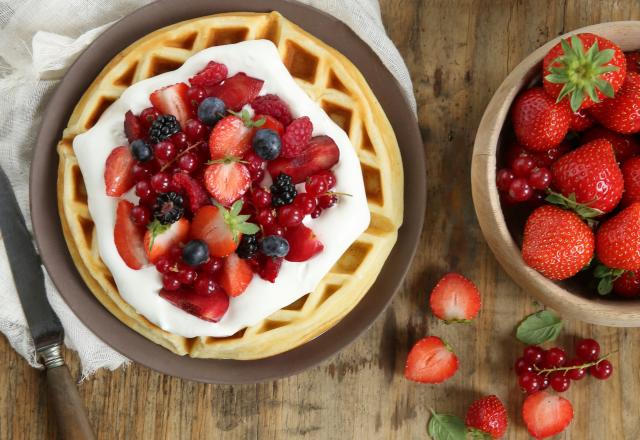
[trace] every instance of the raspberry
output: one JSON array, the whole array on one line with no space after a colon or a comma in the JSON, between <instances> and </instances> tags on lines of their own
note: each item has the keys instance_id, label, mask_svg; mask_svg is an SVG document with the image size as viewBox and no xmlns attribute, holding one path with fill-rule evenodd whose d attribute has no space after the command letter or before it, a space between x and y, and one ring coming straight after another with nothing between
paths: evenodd
<instances>
[{"instance_id":1,"label":"raspberry","mask_svg":"<svg viewBox=\"0 0 640 440\"><path fill-rule=\"evenodd\" d=\"M280 156L286 158L292 158L301 154L307 146L312 135L313 125L311 121L307 116L305 116L296 119L288 125L282 138L282 148Z\"/></svg>"},{"instance_id":2,"label":"raspberry","mask_svg":"<svg viewBox=\"0 0 640 440\"><path fill-rule=\"evenodd\" d=\"M266 94L266 95L256 97L251 104L252 107L257 114L262 114L271 116L277 119L285 126L289 125L292 121L292 117L288 105L275 94Z\"/></svg>"},{"instance_id":3,"label":"raspberry","mask_svg":"<svg viewBox=\"0 0 640 440\"><path fill-rule=\"evenodd\" d=\"M212 61L211 60L203 70L189 79L190 85L200 87L213 86L219 83L227 77L228 71L226 65Z\"/></svg>"}]
</instances>

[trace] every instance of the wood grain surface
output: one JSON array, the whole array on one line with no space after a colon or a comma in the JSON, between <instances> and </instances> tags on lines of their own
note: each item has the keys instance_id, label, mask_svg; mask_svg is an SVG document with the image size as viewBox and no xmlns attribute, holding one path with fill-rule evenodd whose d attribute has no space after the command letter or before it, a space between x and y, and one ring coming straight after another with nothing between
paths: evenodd
<instances>
[{"instance_id":1,"label":"wood grain surface","mask_svg":"<svg viewBox=\"0 0 640 440\"><path fill-rule=\"evenodd\" d=\"M425 439L430 408L462 416L470 402L483 394L498 394L508 407L510 423L507 439L529 439L519 416L522 400L511 365L523 347L512 336L518 320L541 307L509 279L494 260L479 231L471 200L469 170L475 130L491 95L510 70L530 52L554 36L574 28L603 21L640 19L639 1L554 1L380 0L384 19L390 35L404 56L413 77L428 164L428 205L420 249L399 295L369 331L340 354L307 372L280 381L246 386L205 385L164 376L136 364L115 372L102 371L79 386L97 435L102 439ZM559 342L570 349L577 337L595 337L606 351L613 351L614 375L609 381L586 380L576 383L566 394L575 407L575 419L560 439L640 439L640 330L599 327L568 320ZM0 339L0 439L57 439L52 415L46 407L43 377L12 350L5 338ZM430 316L426 303L428 291L445 271L457 270L475 281L482 291L484 304L479 319L472 325L444 325ZM401 374L410 344L428 333L447 339L460 356L461 368L453 379L439 386L408 383ZM66 352L76 378L79 370L76 356Z\"/></svg>"}]
</instances>

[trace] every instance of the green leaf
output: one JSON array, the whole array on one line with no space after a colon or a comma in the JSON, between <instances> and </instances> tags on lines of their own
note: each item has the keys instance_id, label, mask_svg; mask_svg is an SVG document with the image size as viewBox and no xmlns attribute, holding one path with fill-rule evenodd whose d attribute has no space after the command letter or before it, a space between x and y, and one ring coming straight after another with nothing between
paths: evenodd
<instances>
[{"instance_id":1,"label":"green leaf","mask_svg":"<svg viewBox=\"0 0 640 440\"><path fill-rule=\"evenodd\" d=\"M238 231L244 234L251 235L255 234L260 231L260 227L258 225L251 223L243 223L239 225L238 226Z\"/></svg>"},{"instance_id":2,"label":"green leaf","mask_svg":"<svg viewBox=\"0 0 640 440\"><path fill-rule=\"evenodd\" d=\"M263 126L266 122L266 118L264 117L263 117L259 119L258 120L253 122L253 127L259 128L259 127Z\"/></svg>"},{"instance_id":3,"label":"green leaf","mask_svg":"<svg viewBox=\"0 0 640 440\"><path fill-rule=\"evenodd\" d=\"M558 316L547 310L542 310L526 317L519 325L516 332L517 339L522 342L529 345L536 345L555 340L558 336L562 328L563 322Z\"/></svg>"},{"instance_id":4,"label":"green leaf","mask_svg":"<svg viewBox=\"0 0 640 440\"><path fill-rule=\"evenodd\" d=\"M465 440L467 431L463 420L456 416L436 413L432 410L432 414L427 427L429 436L434 440Z\"/></svg>"},{"instance_id":5,"label":"green leaf","mask_svg":"<svg viewBox=\"0 0 640 440\"><path fill-rule=\"evenodd\" d=\"M160 221L156 219L147 225L147 229L151 232L151 238L149 246L149 251L151 251L153 247L156 237L160 235L168 230L171 226L171 224L163 224L159 222Z\"/></svg>"},{"instance_id":6,"label":"green leaf","mask_svg":"<svg viewBox=\"0 0 640 440\"><path fill-rule=\"evenodd\" d=\"M603 296L607 295L612 292L613 287L613 283L611 277L604 277L600 279L600 280L597 287L598 294Z\"/></svg>"},{"instance_id":7,"label":"green leaf","mask_svg":"<svg viewBox=\"0 0 640 440\"><path fill-rule=\"evenodd\" d=\"M468 429L468 433L470 436L471 440L493 440L493 438L490 434L479 429L471 428Z\"/></svg>"},{"instance_id":8,"label":"green leaf","mask_svg":"<svg viewBox=\"0 0 640 440\"><path fill-rule=\"evenodd\" d=\"M584 99L584 95L582 90L578 89L576 89L571 96L570 105L571 103L571 108L573 112L577 112L579 109Z\"/></svg>"},{"instance_id":9,"label":"green leaf","mask_svg":"<svg viewBox=\"0 0 640 440\"><path fill-rule=\"evenodd\" d=\"M240 212L242 209L243 205L243 201L240 199L235 202L234 202L232 206L231 205L230 214L233 216L237 216Z\"/></svg>"},{"instance_id":10,"label":"green leaf","mask_svg":"<svg viewBox=\"0 0 640 440\"><path fill-rule=\"evenodd\" d=\"M593 59L594 63L598 65L602 65L607 63L611 61L615 55L615 51L612 49L606 49L601 51L597 51L597 47L595 51L596 54ZM596 47L596 42L592 47ZM617 65L616 68L617 71Z\"/></svg>"}]
</instances>

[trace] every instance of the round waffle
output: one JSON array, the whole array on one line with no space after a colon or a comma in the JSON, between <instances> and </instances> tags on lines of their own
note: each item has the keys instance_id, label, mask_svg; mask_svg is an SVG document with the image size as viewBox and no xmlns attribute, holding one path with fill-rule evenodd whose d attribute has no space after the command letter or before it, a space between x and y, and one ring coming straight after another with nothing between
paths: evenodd
<instances>
[{"instance_id":1,"label":"round waffle","mask_svg":"<svg viewBox=\"0 0 640 440\"><path fill-rule=\"evenodd\" d=\"M205 358L258 359L278 354L296 347L318 336L343 318L361 299L375 280L396 241L403 216L403 171L399 149L392 128L379 103L360 72L346 57L275 12L269 13L228 13L193 19L160 29L140 39L124 50L107 65L86 91L75 108L57 148L60 160L58 174L58 204L64 235L74 262L80 274L98 300L121 321L147 338L180 355ZM322 280L315 290L256 324L226 338L201 337L186 338L164 331L135 311L120 295L110 272L100 259L95 227L88 210L86 189L72 147L74 137L90 129L108 107L133 83L177 68L194 53L211 46L234 43L253 39L269 39L275 43L286 67L302 88L348 134L360 160L371 217L370 226L350 247Z\"/></svg>"}]
</instances>

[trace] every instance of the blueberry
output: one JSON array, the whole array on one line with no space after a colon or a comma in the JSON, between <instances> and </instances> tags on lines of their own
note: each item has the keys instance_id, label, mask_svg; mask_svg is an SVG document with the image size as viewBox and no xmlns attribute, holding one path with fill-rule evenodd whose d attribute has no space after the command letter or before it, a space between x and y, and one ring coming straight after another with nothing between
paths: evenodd
<instances>
[{"instance_id":1,"label":"blueberry","mask_svg":"<svg viewBox=\"0 0 640 440\"><path fill-rule=\"evenodd\" d=\"M210 126L214 126L219 120L223 118L226 113L226 107L223 101L216 97L210 97L203 100L198 107L197 114L198 117L203 124Z\"/></svg>"},{"instance_id":2,"label":"blueberry","mask_svg":"<svg viewBox=\"0 0 640 440\"><path fill-rule=\"evenodd\" d=\"M131 152L135 160L142 162L145 162L151 159L153 155L151 147L141 139L133 141L130 146Z\"/></svg>"},{"instance_id":3,"label":"blueberry","mask_svg":"<svg viewBox=\"0 0 640 440\"><path fill-rule=\"evenodd\" d=\"M261 243L261 249L262 253L268 256L275 257L284 257L288 254L289 250L289 245L288 241L284 238L276 235L269 235L264 238Z\"/></svg>"},{"instance_id":4,"label":"blueberry","mask_svg":"<svg viewBox=\"0 0 640 440\"><path fill-rule=\"evenodd\" d=\"M270 129L260 129L255 133L252 143L254 150L258 156L265 160L272 160L277 158L281 151L281 140L279 135L274 131Z\"/></svg>"},{"instance_id":5,"label":"blueberry","mask_svg":"<svg viewBox=\"0 0 640 440\"><path fill-rule=\"evenodd\" d=\"M204 241L200 240L192 240L187 243L183 249L182 258L185 263L191 266L197 266L206 262L209 258L209 250L207 245Z\"/></svg>"}]
</instances>

